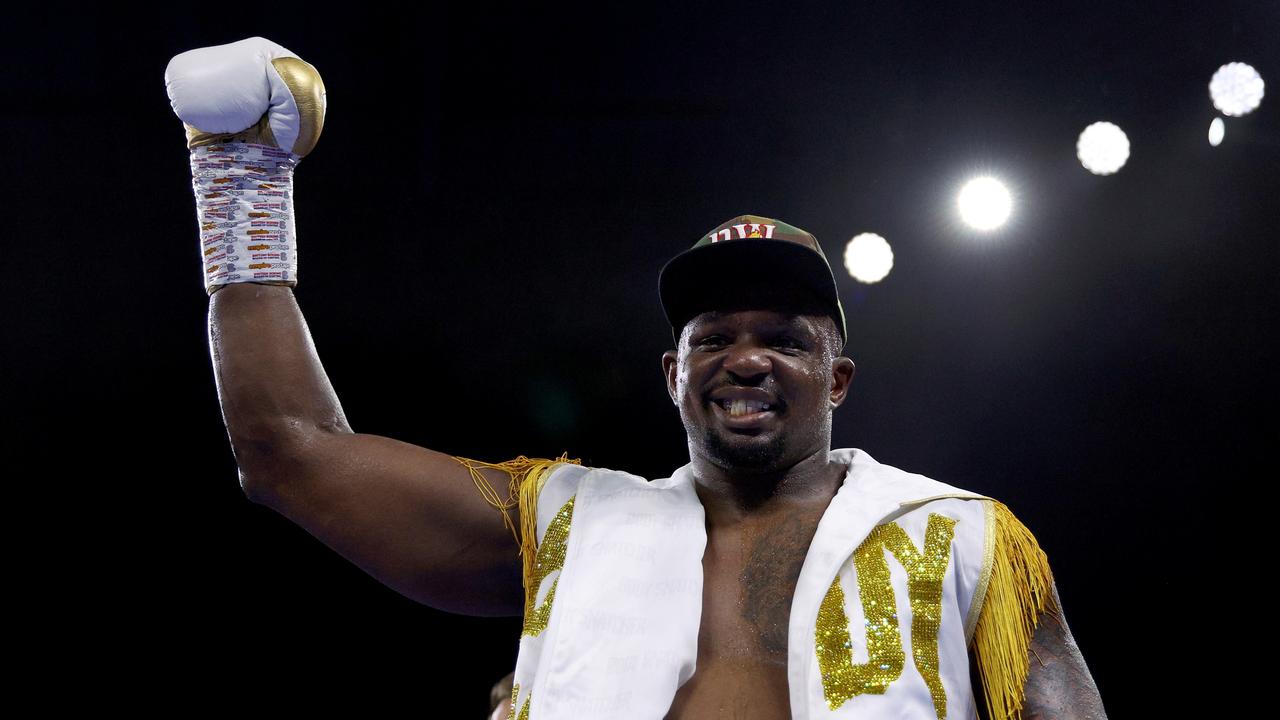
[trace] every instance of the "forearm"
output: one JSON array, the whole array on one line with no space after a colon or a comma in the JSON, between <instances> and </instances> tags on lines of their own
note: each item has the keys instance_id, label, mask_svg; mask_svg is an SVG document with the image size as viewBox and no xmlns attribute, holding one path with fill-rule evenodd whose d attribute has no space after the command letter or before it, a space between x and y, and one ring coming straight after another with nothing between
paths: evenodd
<instances>
[{"instance_id":1,"label":"forearm","mask_svg":"<svg viewBox=\"0 0 1280 720\"><path fill-rule=\"evenodd\" d=\"M320 361L306 323L290 287L252 283L235 283L215 291L210 299L208 325L212 363L221 407L235 457L245 480L245 490L261 476L277 476L282 469L276 461L284 447L304 441L311 434L324 431L351 432L340 403Z\"/></svg>"}]
</instances>

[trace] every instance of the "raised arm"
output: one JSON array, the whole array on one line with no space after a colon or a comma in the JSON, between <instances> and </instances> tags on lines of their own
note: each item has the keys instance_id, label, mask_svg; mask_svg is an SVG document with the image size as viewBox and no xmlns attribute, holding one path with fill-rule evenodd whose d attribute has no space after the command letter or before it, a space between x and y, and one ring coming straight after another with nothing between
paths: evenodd
<instances>
[{"instance_id":1,"label":"raised arm","mask_svg":"<svg viewBox=\"0 0 1280 720\"><path fill-rule=\"evenodd\" d=\"M292 193L294 167L316 145L328 103L318 71L286 49L259 36L226 45L198 49L174 56L164 74L171 103L187 130L206 290L210 297L208 328L215 380L242 487L251 500L273 508L385 584L411 598L440 609L479 615L519 614L522 606L521 564L517 542L496 506L509 502L508 473L494 468L472 470L451 456L387 438L353 432L323 367L291 287L297 282L297 250Z\"/></svg>"},{"instance_id":2,"label":"raised arm","mask_svg":"<svg viewBox=\"0 0 1280 720\"><path fill-rule=\"evenodd\" d=\"M290 287L243 283L225 286L212 294L209 311L210 347L219 397L244 491L251 500L274 509L385 584L411 598L440 609L478 615L517 615L522 608L521 569L516 542L497 511L479 493L468 470L451 456L392 439L353 432L320 361L302 314ZM504 502L509 476L499 469L480 469Z\"/></svg>"}]
</instances>

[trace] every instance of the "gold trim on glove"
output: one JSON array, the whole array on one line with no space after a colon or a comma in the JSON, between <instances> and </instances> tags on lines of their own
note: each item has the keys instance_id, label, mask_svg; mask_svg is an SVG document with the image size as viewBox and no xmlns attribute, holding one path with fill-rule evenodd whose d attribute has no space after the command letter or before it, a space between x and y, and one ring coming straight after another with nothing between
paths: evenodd
<instances>
[{"instance_id":1,"label":"gold trim on glove","mask_svg":"<svg viewBox=\"0 0 1280 720\"><path fill-rule=\"evenodd\" d=\"M305 156L313 150L322 132L327 108L326 91L319 73L313 66L297 58L281 57L271 60L273 66L293 97L299 112L299 135L292 148L287 150L301 157ZM270 127L268 111L254 125L236 133L211 133L203 131L187 123L183 123L189 148L226 143L248 143L279 147Z\"/></svg>"}]
</instances>

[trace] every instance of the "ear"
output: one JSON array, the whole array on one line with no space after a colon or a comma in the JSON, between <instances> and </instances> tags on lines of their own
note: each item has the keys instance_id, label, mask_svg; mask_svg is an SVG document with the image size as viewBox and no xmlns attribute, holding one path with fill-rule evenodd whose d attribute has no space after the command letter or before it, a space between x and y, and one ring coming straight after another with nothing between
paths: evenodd
<instances>
[{"instance_id":1,"label":"ear","mask_svg":"<svg viewBox=\"0 0 1280 720\"><path fill-rule=\"evenodd\" d=\"M832 383L830 395L830 402L833 409L841 405L847 396L856 368L855 364L850 358L841 356L834 359L832 365Z\"/></svg>"},{"instance_id":2,"label":"ear","mask_svg":"<svg viewBox=\"0 0 1280 720\"><path fill-rule=\"evenodd\" d=\"M678 404L676 386L676 381L678 362L678 354L676 350L669 350L664 353L662 357L662 364L668 391L673 403Z\"/></svg>"}]
</instances>

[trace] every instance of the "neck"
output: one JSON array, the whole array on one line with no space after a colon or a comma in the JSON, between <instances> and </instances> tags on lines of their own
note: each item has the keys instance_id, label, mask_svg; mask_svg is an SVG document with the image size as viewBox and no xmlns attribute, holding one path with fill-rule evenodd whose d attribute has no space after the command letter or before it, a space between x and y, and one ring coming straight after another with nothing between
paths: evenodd
<instances>
[{"instance_id":1,"label":"neck","mask_svg":"<svg viewBox=\"0 0 1280 720\"><path fill-rule=\"evenodd\" d=\"M692 472L696 491L710 520L736 521L766 514L781 507L820 503L824 507L835 494L847 469L846 465L829 462L829 450L821 448L785 469L765 471L720 466L705 456L696 455L692 457Z\"/></svg>"}]
</instances>

